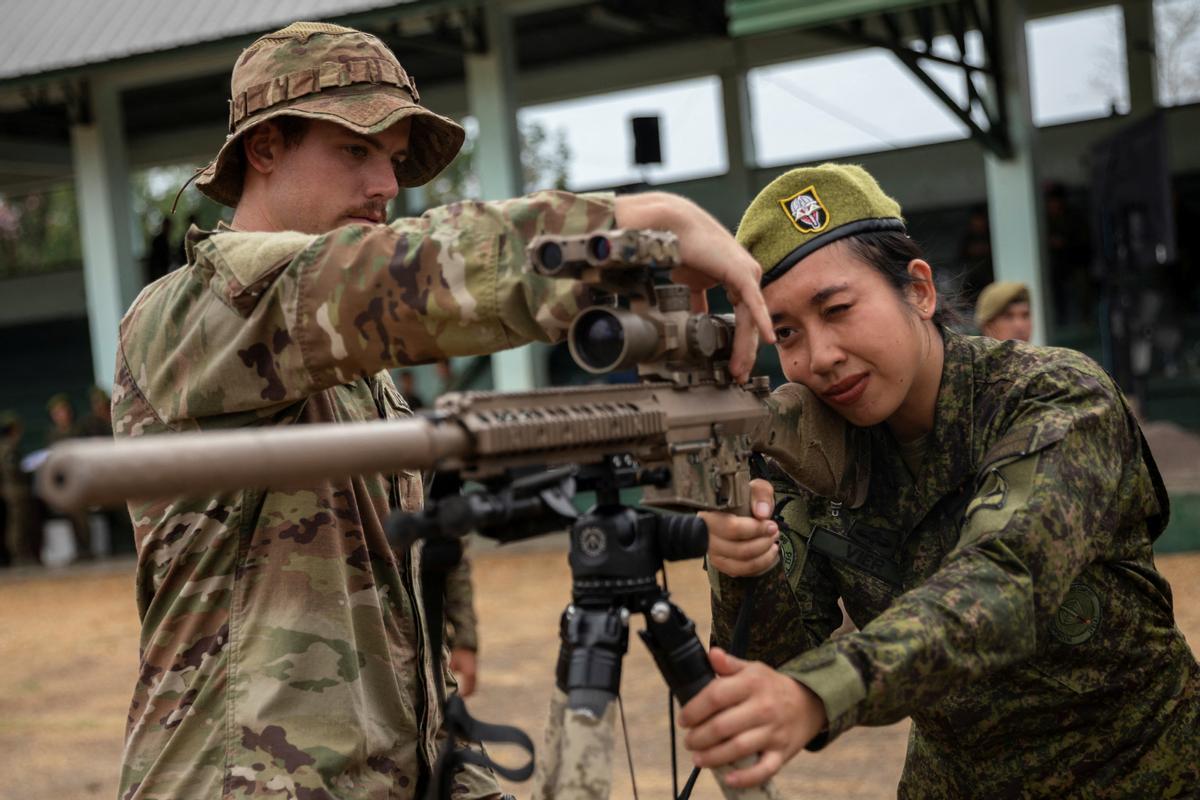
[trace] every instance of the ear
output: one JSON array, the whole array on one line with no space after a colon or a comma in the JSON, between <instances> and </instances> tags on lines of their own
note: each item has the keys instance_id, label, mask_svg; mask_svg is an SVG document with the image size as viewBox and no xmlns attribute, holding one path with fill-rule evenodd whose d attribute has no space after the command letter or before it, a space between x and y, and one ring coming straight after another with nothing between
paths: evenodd
<instances>
[{"instance_id":1,"label":"ear","mask_svg":"<svg viewBox=\"0 0 1200 800\"><path fill-rule=\"evenodd\" d=\"M931 320L937 307L937 291L933 281L932 268L927 262L921 259L914 259L908 263L907 272L914 282L906 288L907 299L922 320Z\"/></svg>"},{"instance_id":2,"label":"ear","mask_svg":"<svg viewBox=\"0 0 1200 800\"><path fill-rule=\"evenodd\" d=\"M266 175L274 171L277 165L279 156L283 150L283 140L278 128L272 121L257 124L243 136L242 145L247 164L258 172Z\"/></svg>"}]
</instances>

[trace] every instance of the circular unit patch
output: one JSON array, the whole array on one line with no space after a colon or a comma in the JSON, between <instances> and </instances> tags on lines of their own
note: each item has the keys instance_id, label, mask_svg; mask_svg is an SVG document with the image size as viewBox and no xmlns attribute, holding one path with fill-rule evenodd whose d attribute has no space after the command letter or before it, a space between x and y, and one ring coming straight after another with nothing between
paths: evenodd
<instances>
[{"instance_id":1,"label":"circular unit patch","mask_svg":"<svg viewBox=\"0 0 1200 800\"><path fill-rule=\"evenodd\" d=\"M1075 645L1083 643L1092 637L1099 627L1101 612L1100 596L1089 586L1080 582L1074 582L1071 586L1051 625L1051 631L1055 638L1068 645Z\"/></svg>"}]
</instances>

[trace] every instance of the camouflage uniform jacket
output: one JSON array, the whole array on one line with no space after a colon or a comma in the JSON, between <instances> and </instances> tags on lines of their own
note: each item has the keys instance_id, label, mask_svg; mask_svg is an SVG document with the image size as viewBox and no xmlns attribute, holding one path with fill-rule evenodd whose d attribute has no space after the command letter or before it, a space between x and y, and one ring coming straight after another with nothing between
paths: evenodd
<instances>
[{"instance_id":1,"label":"camouflage uniform jacket","mask_svg":"<svg viewBox=\"0 0 1200 800\"><path fill-rule=\"evenodd\" d=\"M865 506L852 510L777 484L777 517L781 526L781 559L757 589L748 653L813 688L825 704L830 728L809 746L814 750L853 725L886 725L911 716L913 723L899 796L926 798L1005 797L1200 797L1200 668L1174 621L1170 588L1153 564L1152 541L1166 521L1167 501L1151 457L1118 389L1097 365L1079 353L945 333L945 364L928 451L914 479L885 425L869 429L872 485ZM714 640L728 644L744 584L715 575ZM839 596L861 630L828 640L840 623Z\"/></svg>"},{"instance_id":2,"label":"camouflage uniform jacket","mask_svg":"<svg viewBox=\"0 0 1200 800\"><path fill-rule=\"evenodd\" d=\"M418 473L344 478L289 491L241 491L200 499L130 503L138 547L137 602L142 624L140 667L128 721L120 790L121 798L411 798L435 754L441 723L434 681L452 678L433 675L422 603L418 552L394 553L382 528L390 510L418 508L423 494ZM409 412L384 368L459 355L478 354L561 335L578 305L578 287L525 274L525 248L530 238L544 232L579 233L613 226L612 197L548 192L509 202L454 204L385 226L351 225L323 235L191 231L188 265L145 288L123 319L112 413L117 436L400 417ZM473 767L456 777L460 797L479 797L498 791L491 774Z\"/></svg>"}]
</instances>

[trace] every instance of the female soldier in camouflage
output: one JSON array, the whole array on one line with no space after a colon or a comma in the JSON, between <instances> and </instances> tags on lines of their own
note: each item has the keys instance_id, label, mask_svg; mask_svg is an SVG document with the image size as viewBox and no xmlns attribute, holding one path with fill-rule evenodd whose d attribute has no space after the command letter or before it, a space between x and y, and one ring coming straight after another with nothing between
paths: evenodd
<instances>
[{"instance_id":1,"label":"female soldier in camouflage","mask_svg":"<svg viewBox=\"0 0 1200 800\"><path fill-rule=\"evenodd\" d=\"M756 520L709 514L715 643L728 644L745 587L735 577L760 574L747 656L772 666L741 661L714 647L712 662L720 677L683 710L697 764L713 766L761 752L757 765L730 776L733 783L758 784L804 747L815 750L854 725L885 725L911 715L913 726L899 794L903 797L1200 797L1200 669L1173 619L1171 590L1153 564L1152 543L1167 522L1168 504L1156 467L1119 390L1095 363L1075 352L958 335L945 327L929 265L905 234L899 208L861 168L829 165L786 173L759 194L742 221L737 237L760 262L784 373L814 391L861 430L872 485L861 508L843 507L784 484L754 486ZM829 638L842 621L838 597L860 630Z\"/></svg>"}]
</instances>

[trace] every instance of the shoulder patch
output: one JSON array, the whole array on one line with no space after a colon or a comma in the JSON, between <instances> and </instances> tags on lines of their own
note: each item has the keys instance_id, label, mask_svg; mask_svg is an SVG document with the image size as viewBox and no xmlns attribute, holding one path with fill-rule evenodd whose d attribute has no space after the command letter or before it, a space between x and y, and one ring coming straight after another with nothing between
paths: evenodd
<instances>
[{"instance_id":1,"label":"shoulder patch","mask_svg":"<svg viewBox=\"0 0 1200 800\"><path fill-rule=\"evenodd\" d=\"M977 511L985 509L990 510L1000 510L1004 508L1008 495L1008 482L1004 474L999 469L992 469L986 474L978 491L971 499L967 506L963 517L968 519Z\"/></svg>"},{"instance_id":2,"label":"shoulder patch","mask_svg":"<svg viewBox=\"0 0 1200 800\"><path fill-rule=\"evenodd\" d=\"M1085 642L1095 634L1101 622L1101 607L1100 598L1096 591L1086 584L1079 581L1072 583L1059 609L1051 622L1051 632L1054 637L1065 644L1076 645Z\"/></svg>"}]
</instances>

